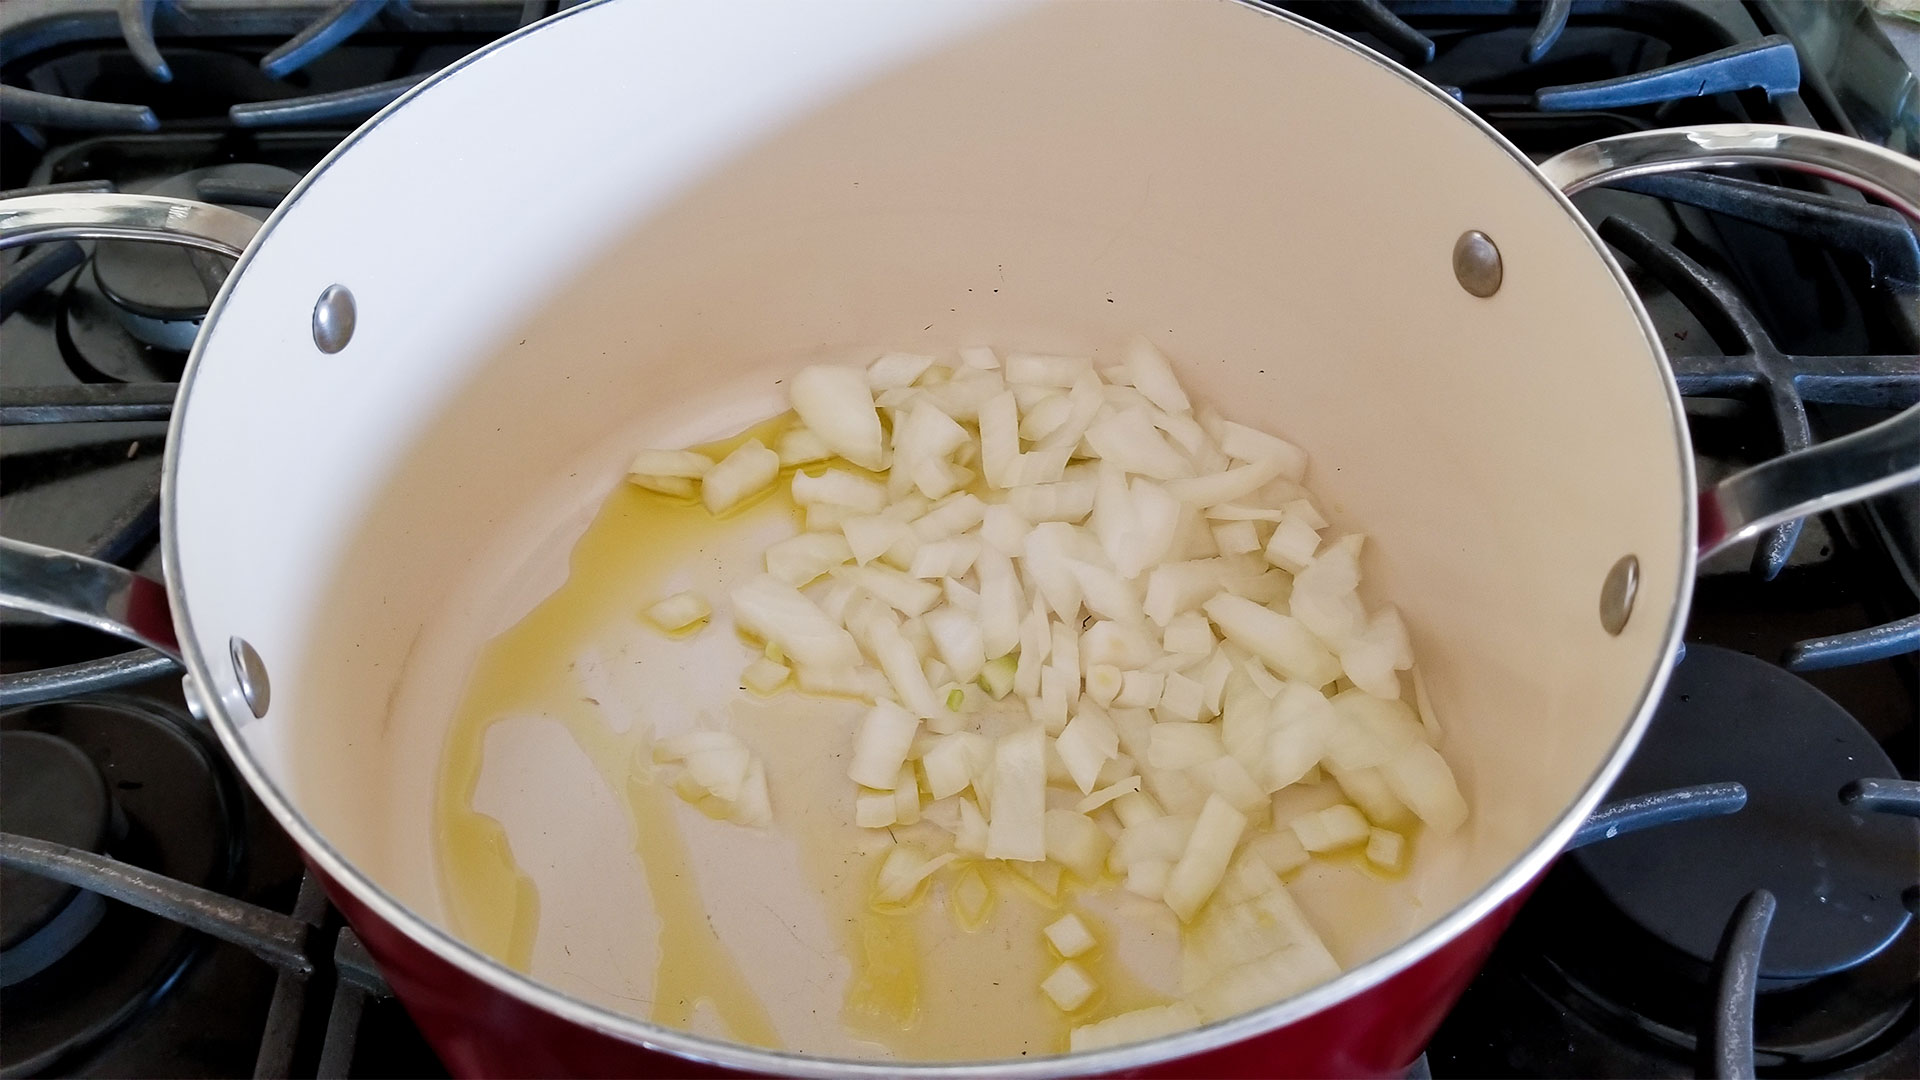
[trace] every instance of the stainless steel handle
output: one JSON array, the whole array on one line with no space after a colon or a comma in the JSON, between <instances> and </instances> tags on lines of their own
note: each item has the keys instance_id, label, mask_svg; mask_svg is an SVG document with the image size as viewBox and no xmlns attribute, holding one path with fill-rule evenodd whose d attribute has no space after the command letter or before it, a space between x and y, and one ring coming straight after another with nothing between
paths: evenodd
<instances>
[{"instance_id":1,"label":"stainless steel handle","mask_svg":"<svg viewBox=\"0 0 1920 1080\"><path fill-rule=\"evenodd\" d=\"M0 606L47 615L91 627L151 647L178 662L181 658L164 586L148 578L100 560L9 539L0 539Z\"/></svg>"},{"instance_id":2,"label":"stainless steel handle","mask_svg":"<svg viewBox=\"0 0 1920 1080\"><path fill-rule=\"evenodd\" d=\"M0 605L86 625L150 647L179 662L180 654L164 585L106 562L18 541L0 539ZM214 205L150 195L65 193L0 200L0 249L52 241L93 239L146 241L174 244L238 259L255 235L261 223L244 214Z\"/></svg>"},{"instance_id":3,"label":"stainless steel handle","mask_svg":"<svg viewBox=\"0 0 1920 1080\"><path fill-rule=\"evenodd\" d=\"M1768 165L1816 175L1851 186L1884 201L1920 225L1920 162L1870 143L1826 132L1774 125L1723 124L1658 130L1600 139L1561 153L1539 165L1546 177L1568 195L1616 180L1659 173L1748 165ZM1782 456L1733 475L1700 494L1698 555L1701 559L1781 522L1866 499L1920 479L1920 405L1876 425L1845 437Z\"/></svg>"},{"instance_id":4,"label":"stainless steel handle","mask_svg":"<svg viewBox=\"0 0 1920 1080\"><path fill-rule=\"evenodd\" d=\"M1592 141L1564 152L1538 165L1547 178L1568 195L1612 181L1653 174L1747 165L1770 165L1819 176L1845 184L1881 199L1911 218L1920 222L1920 164L1898 153L1864 141L1826 132L1779 125L1717 124L1639 132Z\"/></svg>"},{"instance_id":5,"label":"stainless steel handle","mask_svg":"<svg viewBox=\"0 0 1920 1080\"><path fill-rule=\"evenodd\" d=\"M245 214L215 205L167 197L127 194L64 193L0 200L0 249L51 241L93 239L151 241L190 247L238 259L260 228L260 222Z\"/></svg>"},{"instance_id":6,"label":"stainless steel handle","mask_svg":"<svg viewBox=\"0 0 1920 1080\"><path fill-rule=\"evenodd\" d=\"M1698 552L1701 559L1782 522L1862 500L1920 480L1920 404L1870 428L1759 464L1725 479L1700 494Z\"/></svg>"}]
</instances>

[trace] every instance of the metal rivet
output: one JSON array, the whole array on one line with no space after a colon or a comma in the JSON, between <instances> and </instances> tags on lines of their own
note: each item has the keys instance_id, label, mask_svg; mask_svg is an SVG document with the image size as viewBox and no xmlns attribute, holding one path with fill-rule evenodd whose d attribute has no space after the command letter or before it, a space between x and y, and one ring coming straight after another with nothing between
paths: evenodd
<instances>
[{"instance_id":1,"label":"metal rivet","mask_svg":"<svg viewBox=\"0 0 1920 1080\"><path fill-rule=\"evenodd\" d=\"M205 707L200 698L197 683L190 674L182 677L182 694L189 712L193 718L204 723L207 719Z\"/></svg>"},{"instance_id":2,"label":"metal rivet","mask_svg":"<svg viewBox=\"0 0 1920 1080\"><path fill-rule=\"evenodd\" d=\"M1499 249L1486 234L1477 230L1470 230L1459 237L1452 251L1452 267L1458 281L1465 290L1476 297L1490 297L1500 289L1503 278L1503 264Z\"/></svg>"},{"instance_id":3,"label":"metal rivet","mask_svg":"<svg viewBox=\"0 0 1920 1080\"><path fill-rule=\"evenodd\" d=\"M346 347L355 332L356 312L354 299L350 291L341 284L332 284L324 290L315 306L312 317L312 333L315 343L322 352L329 354L337 353Z\"/></svg>"},{"instance_id":4,"label":"metal rivet","mask_svg":"<svg viewBox=\"0 0 1920 1080\"><path fill-rule=\"evenodd\" d=\"M265 716L270 703L270 684L264 663L254 648L245 640L237 636L230 639L230 650L234 669L241 693L254 716L258 718Z\"/></svg>"},{"instance_id":5,"label":"metal rivet","mask_svg":"<svg viewBox=\"0 0 1920 1080\"><path fill-rule=\"evenodd\" d=\"M1632 613L1638 586L1638 562L1636 556L1629 554L1614 562L1603 583L1599 604L1600 617L1603 628L1611 635L1618 636L1624 629Z\"/></svg>"}]
</instances>

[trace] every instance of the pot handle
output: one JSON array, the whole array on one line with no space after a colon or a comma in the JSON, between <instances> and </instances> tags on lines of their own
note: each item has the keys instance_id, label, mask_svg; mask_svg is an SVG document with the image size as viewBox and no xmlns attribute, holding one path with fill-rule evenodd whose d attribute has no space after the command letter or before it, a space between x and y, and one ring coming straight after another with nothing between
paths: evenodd
<instances>
[{"instance_id":1,"label":"pot handle","mask_svg":"<svg viewBox=\"0 0 1920 1080\"><path fill-rule=\"evenodd\" d=\"M0 201L0 249L61 240L121 240L161 242L203 250L238 259L262 224L248 215L220 206L176 198L133 194L65 193L17 197Z\"/></svg>"},{"instance_id":2,"label":"pot handle","mask_svg":"<svg viewBox=\"0 0 1920 1080\"><path fill-rule=\"evenodd\" d=\"M10 539L0 539L0 606L58 618L109 633L153 649L179 663L181 657L164 584L101 560Z\"/></svg>"},{"instance_id":3,"label":"pot handle","mask_svg":"<svg viewBox=\"0 0 1920 1080\"><path fill-rule=\"evenodd\" d=\"M1545 177L1568 195L1612 181L1660 173L1750 165L1773 166L1815 175L1847 185L1883 201L1920 225L1920 162L1868 142L1822 131L1775 125L1717 124L1639 132L1597 140L1563 152L1538 165ZM1866 499L1920 479L1920 409L1920 404L1859 432L1774 459L1735 474L1699 494L1698 557L1702 559L1781 522Z\"/></svg>"},{"instance_id":4,"label":"pot handle","mask_svg":"<svg viewBox=\"0 0 1920 1080\"><path fill-rule=\"evenodd\" d=\"M178 663L181 656L164 585L107 562L11 539L0 539L0 607L23 610L91 627L154 649ZM0 249L72 239L149 241L189 247L237 259L246 249L261 225L252 217L224 207L175 198L130 194L66 193L0 199Z\"/></svg>"}]
</instances>

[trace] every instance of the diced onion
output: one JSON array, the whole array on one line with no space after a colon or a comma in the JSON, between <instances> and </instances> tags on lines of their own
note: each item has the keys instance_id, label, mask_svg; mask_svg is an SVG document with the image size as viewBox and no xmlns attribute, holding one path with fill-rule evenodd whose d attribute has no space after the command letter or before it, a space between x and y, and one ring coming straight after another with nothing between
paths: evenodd
<instances>
[{"instance_id":1,"label":"diced onion","mask_svg":"<svg viewBox=\"0 0 1920 1080\"><path fill-rule=\"evenodd\" d=\"M1421 822L1437 836L1460 828L1467 810L1451 771L1433 747L1438 731L1399 611L1361 600L1360 533L1322 541L1329 524L1300 485L1309 462L1293 443L1194 406L1165 355L1143 338L1097 372L1088 358L966 348L957 359L889 351L860 368L809 367L788 383L798 423L775 435L773 451L751 439L717 463L696 451L644 450L631 462L631 482L677 496L699 495L716 514L743 503L787 468L821 463L790 481L806 529L766 548L765 572L730 591L736 628L767 643L741 675L742 687L766 696L787 685L869 702L848 757L857 826L901 830L876 872L872 900L890 908L916 903L930 875L959 858L998 861L1009 881L1049 906L1063 897L1062 869L1095 888L1122 874L1128 891L1164 904L1184 923L1178 1003L1073 1028L1074 1050L1129 1041L1246 1011L1329 978L1339 967L1279 880L1322 852L1364 845L1371 864L1395 872L1407 864L1406 830ZM677 790L712 816L763 825L773 816L763 763L730 734L696 731L654 745ZM1061 1009L1090 1011L1099 988L1073 960L1096 946L1084 922L1069 914L1044 935L1063 961L1041 988ZM963 927L979 927L994 903L980 865L967 863L946 893ZM1275 822L1273 793L1329 777L1349 802ZM708 618L706 604L690 594L660 602L648 616L669 631ZM1401 703L1401 672L1412 670L1411 704Z\"/></svg>"},{"instance_id":2,"label":"diced onion","mask_svg":"<svg viewBox=\"0 0 1920 1080\"><path fill-rule=\"evenodd\" d=\"M671 633L684 630L708 618L711 614L711 607L703 597L691 592L682 592L660 600L647 609L647 617L662 629Z\"/></svg>"},{"instance_id":3,"label":"diced onion","mask_svg":"<svg viewBox=\"0 0 1920 1080\"><path fill-rule=\"evenodd\" d=\"M1072 1012L1078 1009L1092 997L1097 987L1090 977L1075 963L1067 961L1060 964L1041 984L1042 991L1061 1011Z\"/></svg>"},{"instance_id":4,"label":"diced onion","mask_svg":"<svg viewBox=\"0 0 1920 1080\"><path fill-rule=\"evenodd\" d=\"M1289 822L1289 826L1305 849L1311 852L1331 851L1361 843L1369 838L1370 827L1358 809L1348 804L1336 804L1321 810L1297 816Z\"/></svg>"},{"instance_id":5,"label":"diced onion","mask_svg":"<svg viewBox=\"0 0 1920 1080\"><path fill-rule=\"evenodd\" d=\"M877 470L884 465L882 431L872 394L863 373L853 369L828 365L817 365L802 369L790 382L790 399L802 422L838 454L860 467Z\"/></svg>"}]
</instances>

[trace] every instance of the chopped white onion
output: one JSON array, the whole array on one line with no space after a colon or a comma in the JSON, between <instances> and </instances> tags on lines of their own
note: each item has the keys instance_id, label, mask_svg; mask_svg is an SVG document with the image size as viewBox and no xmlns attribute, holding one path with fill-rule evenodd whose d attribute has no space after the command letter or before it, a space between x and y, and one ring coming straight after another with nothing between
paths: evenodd
<instances>
[{"instance_id":1,"label":"chopped white onion","mask_svg":"<svg viewBox=\"0 0 1920 1080\"><path fill-rule=\"evenodd\" d=\"M1000 737L994 748L992 807L988 819L986 857L1019 861L1040 861L1046 858L1044 822L1046 776L1044 731L1036 726Z\"/></svg>"},{"instance_id":2,"label":"chopped white onion","mask_svg":"<svg viewBox=\"0 0 1920 1080\"><path fill-rule=\"evenodd\" d=\"M935 357L897 352L891 352L882 355L868 366L868 383L875 391L911 386L934 362Z\"/></svg>"},{"instance_id":3,"label":"chopped white onion","mask_svg":"<svg viewBox=\"0 0 1920 1080\"><path fill-rule=\"evenodd\" d=\"M1096 983L1077 965L1069 960L1060 964L1041 984L1041 990L1063 1012L1073 1012L1090 1000L1097 989Z\"/></svg>"},{"instance_id":4,"label":"chopped white onion","mask_svg":"<svg viewBox=\"0 0 1920 1080\"><path fill-rule=\"evenodd\" d=\"M848 775L856 783L871 789L892 790L919 727L920 719L893 702L881 701L866 713L856 740Z\"/></svg>"},{"instance_id":5,"label":"chopped white onion","mask_svg":"<svg viewBox=\"0 0 1920 1080\"><path fill-rule=\"evenodd\" d=\"M1222 592L1206 602L1202 608L1226 639L1253 653L1285 676L1316 686L1324 685L1340 675L1339 661L1299 621L1239 596Z\"/></svg>"},{"instance_id":6,"label":"chopped white onion","mask_svg":"<svg viewBox=\"0 0 1920 1080\"><path fill-rule=\"evenodd\" d=\"M1331 851L1361 843L1368 839L1370 830L1367 820L1354 806L1342 803L1295 817L1288 824L1305 849L1311 852Z\"/></svg>"},{"instance_id":7,"label":"chopped white onion","mask_svg":"<svg viewBox=\"0 0 1920 1080\"><path fill-rule=\"evenodd\" d=\"M670 633L682 631L708 618L711 614L711 607L703 597L691 592L682 592L660 600L647 609L647 617L665 631Z\"/></svg>"},{"instance_id":8,"label":"chopped white onion","mask_svg":"<svg viewBox=\"0 0 1920 1080\"><path fill-rule=\"evenodd\" d=\"M880 421L864 373L850 368L816 364L801 370L790 382L790 401L803 423L837 453L858 466L869 469L880 469L885 464Z\"/></svg>"},{"instance_id":9,"label":"chopped white onion","mask_svg":"<svg viewBox=\"0 0 1920 1080\"><path fill-rule=\"evenodd\" d=\"M1247 824L1247 817L1217 794L1209 796L1196 822L1189 844L1169 874L1163 893L1163 899L1183 921L1190 921L1217 887Z\"/></svg>"},{"instance_id":10,"label":"chopped white onion","mask_svg":"<svg viewBox=\"0 0 1920 1080\"><path fill-rule=\"evenodd\" d=\"M729 510L770 485L779 473L781 466L778 454L767 448L757 439L750 439L733 451L707 471L701 481L702 500L709 513L717 515Z\"/></svg>"},{"instance_id":11,"label":"chopped white onion","mask_svg":"<svg viewBox=\"0 0 1920 1080\"><path fill-rule=\"evenodd\" d=\"M830 533L802 533L769 546L765 554L766 571L772 576L793 587L804 586L829 570L852 559L853 553L844 537Z\"/></svg>"}]
</instances>

